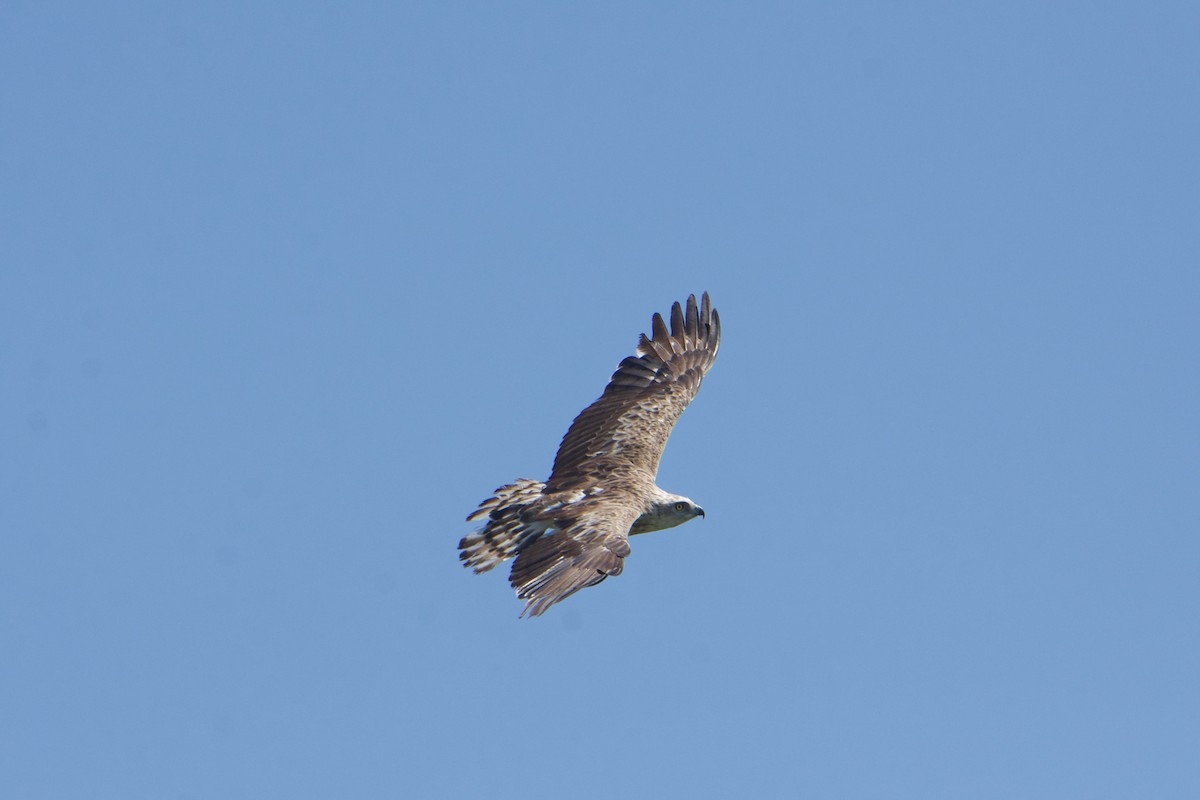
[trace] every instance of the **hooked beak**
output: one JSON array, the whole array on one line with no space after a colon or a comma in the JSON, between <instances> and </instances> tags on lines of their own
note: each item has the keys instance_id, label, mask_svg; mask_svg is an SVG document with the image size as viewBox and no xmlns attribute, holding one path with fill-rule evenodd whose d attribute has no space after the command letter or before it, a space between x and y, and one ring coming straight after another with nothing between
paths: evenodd
<instances>
[{"instance_id":1,"label":"hooked beak","mask_svg":"<svg viewBox=\"0 0 1200 800\"><path fill-rule=\"evenodd\" d=\"M698 506L696 508L696 515L700 517L705 517L705 513L704 509Z\"/></svg>"}]
</instances>

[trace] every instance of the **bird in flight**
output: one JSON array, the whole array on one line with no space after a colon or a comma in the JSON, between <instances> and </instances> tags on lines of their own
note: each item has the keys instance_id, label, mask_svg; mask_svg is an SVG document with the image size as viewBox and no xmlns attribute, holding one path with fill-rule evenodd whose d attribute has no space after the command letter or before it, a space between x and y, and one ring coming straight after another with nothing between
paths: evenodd
<instances>
[{"instance_id":1,"label":"bird in flight","mask_svg":"<svg viewBox=\"0 0 1200 800\"><path fill-rule=\"evenodd\" d=\"M717 355L721 333L719 316L706 291L698 304L694 295L688 297L686 307L674 302L670 315L670 328L658 312L652 316L651 336L641 335L634 355L623 359L600 397L576 417L559 446L550 477L544 482L522 478L499 488L466 519L483 525L458 543L460 560L476 573L484 573L514 556L509 582L526 605L522 614L538 615L578 591L621 573L632 535L667 529L704 515L704 510L689 498L664 491L655 484L659 461L672 429L701 386Z\"/></svg>"}]
</instances>

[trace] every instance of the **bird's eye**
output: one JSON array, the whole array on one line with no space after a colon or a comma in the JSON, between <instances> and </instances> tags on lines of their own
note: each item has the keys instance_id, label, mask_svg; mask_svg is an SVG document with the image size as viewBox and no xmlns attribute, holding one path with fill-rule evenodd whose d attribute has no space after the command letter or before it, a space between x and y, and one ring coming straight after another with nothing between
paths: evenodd
<instances>
[{"instance_id":1,"label":"bird's eye","mask_svg":"<svg viewBox=\"0 0 1200 800\"><path fill-rule=\"evenodd\" d=\"M683 502L678 502L674 504L675 511L683 511L687 508L687 504Z\"/></svg>"}]
</instances>

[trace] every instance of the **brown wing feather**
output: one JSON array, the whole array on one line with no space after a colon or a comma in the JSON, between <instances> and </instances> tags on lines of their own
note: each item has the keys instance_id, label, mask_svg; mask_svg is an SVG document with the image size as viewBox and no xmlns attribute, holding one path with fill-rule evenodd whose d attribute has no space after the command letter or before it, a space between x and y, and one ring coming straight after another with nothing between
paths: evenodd
<instances>
[{"instance_id":1,"label":"brown wing feather","mask_svg":"<svg viewBox=\"0 0 1200 800\"><path fill-rule=\"evenodd\" d=\"M554 533L538 538L522 548L513 564L509 581L520 599L527 601L523 614L541 615L551 606L580 590L599 583L609 576L621 574L625 556L629 555L628 530L639 513L633 503L593 502L580 509L573 508L561 521L562 528Z\"/></svg>"},{"instance_id":2,"label":"brown wing feather","mask_svg":"<svg viewBox=\"0 0 1200 800\"><path fill-rule=\"evenodd\" d=\"M577 416L560 445L547 486L550 492L578 484L581 478L601 475L617 463L643 469L655 476L661 455L675 423L699 390L702 380L715 361L720 341L720 319L706 291L698 305L694 295L689 296L685 310L678 301L672 306L670 330L660 314L653 314L650 337L640 335L636 356L627 357L620 363L601 397Z\"/></svg>"}]
</instances>

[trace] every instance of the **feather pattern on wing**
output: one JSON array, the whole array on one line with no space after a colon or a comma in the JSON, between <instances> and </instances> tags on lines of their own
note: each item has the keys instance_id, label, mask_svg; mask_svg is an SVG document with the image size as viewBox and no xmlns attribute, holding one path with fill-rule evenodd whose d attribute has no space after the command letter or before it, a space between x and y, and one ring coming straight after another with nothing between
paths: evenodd
<instances>
[{"instance_id":1,"label":"feather pattern on wing","mask_svg":"<svg viewBox=\"0 0 1200 800\"><path fill-rule=\"evenodd\" d=\"M561 443L547 485L551 491L568 488L603 472L612 460L646 471L651 479L656 475L661 454L679 417L698 392L703 378L714 362L720 343L720 319L705 291L699 304L693 294L687 300L686 310L677 302L672 305L670 330L660 313L653 314L650 338L641 334L635 355L622 360L601 396L577 416Z\"/></svg>"},{"instance_id":2,"label":"feather pattern on wing","mask_svg":"<svg viewBox=\"0 0 1200 800\"><path fill-rule=\"evenodd\" d=\"M611 575L619 575L623 569L624 559L630 552L628 530L640 512L634 504L614 504L611 499L605 502L590 502L577 509L569 509L569 515L556 522L557 532L537 538L522 548L513 564L510 581L519 598L528 602L523 614L540 615L551 606L584 588L595 585Z\"/></svg>"}]
</instances>

